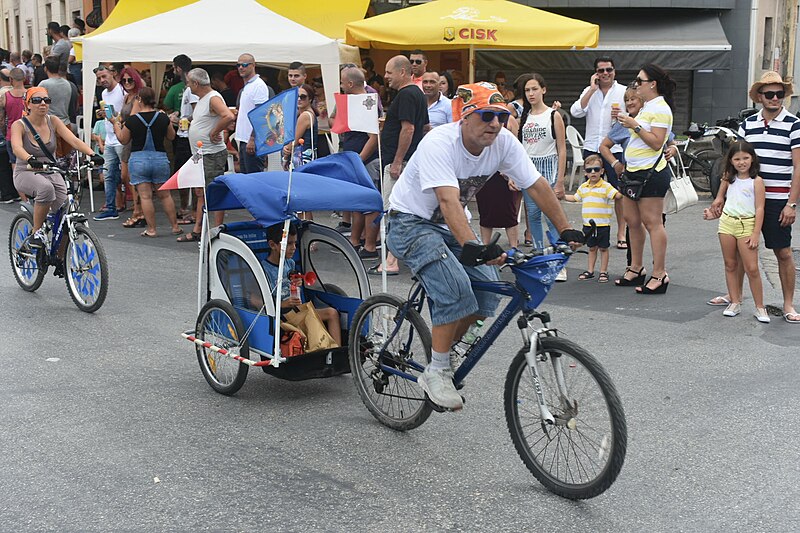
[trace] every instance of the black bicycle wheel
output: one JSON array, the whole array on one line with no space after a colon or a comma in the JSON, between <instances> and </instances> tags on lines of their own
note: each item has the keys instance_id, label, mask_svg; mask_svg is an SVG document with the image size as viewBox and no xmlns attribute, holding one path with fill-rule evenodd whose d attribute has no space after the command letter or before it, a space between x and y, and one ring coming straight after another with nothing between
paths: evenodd
<instances>
[{"instance_id":1,"label":"black bicycle wheel","mask_svg":"<svg viewBox=\"0 0 800 533\"><path fill-rule=\"evenodd\" d=\"M724 159L719 157L714 163L712 167L710 179L710 191L713 199L715 199L719 191L721 183L724 166Z\"/></svg>"},{"instance_id":2,"label":"black bicycle wheel","mask_svg":"<svg viewBox=\"0 0 800 533\"><path fill-rule=\"evenodd\" d=\"M387 294L380 294L367 298L357 310L352 322L349 339L350 367L358 393L367 408L379 422L396 430L404 431L416 428L427 420L432 411L423 390L414 382L385 370L382 366L392 368L418 377L430 360L431 334L422 317L413 309L408 311L396 335L387 343L388 338L397 326L399 308L405 303L397 297ZM379 355L383 347L384 353Z\"/></svg>"},{"instance_id":3,"label":"black bicycle wheel","mask_svg":"<svg viewBox=\"0 0 800 533\"><path fill-rule=\"evenodd\" d=\"M33 220L31 215L25 211L16 215L12 222L9 234L8 248L12 271L17 282L22 289L29 292L35 291L41 286L48 268L44 258L44 249L36 248L32 249L28 246L26 241L33 232Z\"/></svg>"},{"instance_id":4,"label":"black bicycle wheel","mask_svg":"<svg viewBox=\"0 0 800 533\"><path fill-rule=\"evenodd\" d=\"M89 313L95 312L104 304L108 290L109 276L108 263L104 249L97 235L89 227L78 223L75 227L75 240L69 239L66 249L64 259L65 280L70 297L80 310Z\"/></svg>"},{"instance_id":5,"label":"black bicycle wheel","mask_svg":"<svg viewBox=\"0 0 800 533\"><path fill-rule=\"evenodd\" d=\"M714 160L718 158L717 152L712 149L702 149L695 152L691 152L683 156L689 163L686 170L695 189L700 192L706 192L710 191L710 173Z\"/></svg>"},{"instance_id":6,"label":"black bicycle wheel","mask_svg":"<svg viewBox=\"0 0 800 533\"><path fill-rule=\"evenodd\" d=\"M517 354L508 371L505 388L505 408L507 423L512 440L522 460L534 476L549 490L558 495L571 499L592 498L602 493L612 485L621 470L626 453L627 435L625 416L618 394L608 374L592 355L572 342L556 337L541 338L537 354L539 385L547 407L555 419L554 426L543 421L537 397L537 385L526 359L524 349ZM559 382L566 390L560 391Z\"/></svg>"},{"instance_id":7,"label":"black bicycle wheel","mask_svg":"<svg viewBox=\"0 0 800 533\"><path fill-rule=\"evenodd\" d=\"M246 340L242 341L245 332L241 319L231 304L222 300L215 299L206 303L201 310L197 319L195 336L199 339L207 342L216 347L225 349L231 353L249 360L249 344ZM231 395L235 393L242 387L248 374L249 366L203 346L196 345L196 351L201 370L209 385L216 391L225 395Z\"/></svg>"}]
</instances>

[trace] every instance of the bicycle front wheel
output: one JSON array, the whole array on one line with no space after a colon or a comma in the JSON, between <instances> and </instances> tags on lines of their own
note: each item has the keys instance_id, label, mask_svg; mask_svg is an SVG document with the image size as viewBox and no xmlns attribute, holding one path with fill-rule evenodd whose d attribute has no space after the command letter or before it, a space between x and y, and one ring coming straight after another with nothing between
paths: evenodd
<instances>
[{"instance_id":1,"label":"bicycle front wheel","mask_svg":"<svg viewBox=\"0 0 800 533\"><path fill-rule=\"evenodd\" d=\"M47 271L47 264L44 260L45 251L40 248L30 248L26 241L33 232L33 219L29 213L24 212L15 216L12 222L9 234L9 256L13 274L19 286L27 292L35 292L41 285Z\"/></svg>"},{"instance_id":2,"label":"bicycle front wheel","mask_svg":"<svg viewBox=\"0 0 800 533\"><path fill-rule=\"evenodd\" d=\"M350 367L357 390L364 404L377 420L388 427L402 431L413 429L425 422L432 412L423 390L411 380L392 372L394 370L418 377L430 360L431 334L422 317L413 309L409 309L404 319L399 320L399 311L405 302L394 296L383 293L367 298L356 311L350 330L349 344ZM390 341L392 333L396 333Z\"/></svg>"},{"instance_id":3,"label":"bicycle front wheel","mask_svg":"<svg viewBox=\"0 0 800 533\"><path fill-rule=\"evenodd\" d=\"M108 262L102 245L96 234L90 228L78 223L75 227L75 239L69 239L66 249L64 260L66 285L71 298L77 307L82 311L92 313L99 309L103 304L106 298L109 280Z\"/></svg>"},{"instance_id":4,"label":"bicycle front wheel","mask_svg":"<svg viewBox=\"0 0 800 533\"><path fill-rule=\"evenodd\" d=\"M537 356L538 386L525 356L526 350L520 351L514 359L507 375L505 389L505 407L507 423L512 440L522 460L534 476L551 492L570 499L583 499L595 497L609 488L618 476L625 458L627 443L626 421L620 399L608 374L596 359L582 348L567 340L555 337L541 338ZM556 420L554 426L544 421L537 396L539 386L547 408Z\"/></svg>"},{"instance_id":5,"label":"bicycle front wheel","mask_svg":"<svg viewBox=\"0 0 800 533\"><path fill-rule=\"evenodd\" d=\"M240 317L231 304L222 300L215 299L206 303L201 310L197 319L195 337L240 356L249 360L249 343L244 338L245 330ZM235 393L244 385L249 369L249 365L239 362L228 356L200 345L196 345L196 353L201 370L206 380L215 391L225 395L231 395Z\"/></svg>"}]
</instances>

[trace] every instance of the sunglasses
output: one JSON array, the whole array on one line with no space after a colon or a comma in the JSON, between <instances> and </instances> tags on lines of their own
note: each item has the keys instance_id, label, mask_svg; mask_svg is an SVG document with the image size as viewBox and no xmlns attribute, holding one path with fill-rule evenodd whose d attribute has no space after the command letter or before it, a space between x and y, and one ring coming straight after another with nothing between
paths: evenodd
<instances>
[{"instance_id":1,"label":"sunglasses","mask_svg":"<svg viewBox=\"0 0 800 533\"><path fill-rule=\"evenodd\" d=\"M44 97L36 96L31 98L29 101L32 104L51 104L51 100L52 101L50 97Z\"/></svg>"},{"instance_id":2,"label":"sunglasses","mask_svg":"<svg viewBox=\"0 0 800 533\"><path fill-rule=\"evenodd\" d=\"M504 125L507 123L510 116L510 112L506 111L479 110L478 110L473 112L481 116L482 121L486 123L491 123L496 117L500 124Z\"/></svg>"},{"instance_id":3,"label":"sunglasses","mask_svg":"<svg viewBox=\"0 0 800 533\"><path fill-rule=\"evenodd\" d=\"M642 79L638 77L634 80L634 82L637 86L641 86L644 83L648 83L653 81L654 80Z\"/></svg>"},{"instance_id":4,"label":"sunglasses","mask_svg":"<svg viewBox=\"0 0 800 533\"><path fill-rule=\"evenodd\" d=\"M310 97L306 94L298 94L298 99L301 100L305 100L309 98Z\"/></svg>"},{"instance_id":5,"label":"sunglasses","mask_svg":"<svg viewBox=\"0 0 800 533\"><path fill-rule=\"evenodd\" d=\"M597 74L610 73L614 71L616 69L613 67L607 67L603 68L597 68L596 71Z\"/></svg>"},{"instance_id":6,"label":"sunglasses","mask_svg":"<svg viewBox=\"0 0 800 533\"><path fill-rule=\"evenodd\" d=\"M251 62L248 62L244 63L238 63L236 64L237 68L245 68L249 67L252 63Z\"/></svg>"},{"instance_id":7,"label":"sunglasses","mask_svg":"<svg viewBox=\"0 0 800 533\"><path fill-rule=\"evenodd\" d=\"M409 61L411 64L415 64L419 65L423 64L424 60L420 59L413 59Z\"/></svg>"},{"instance_id":8,"label":"sunglasses","mask_svg":"<svg viewBox=\"0 0 800 533\"><path fill-rule=\"evenodd\" d=\"M767 100L771 100L775 98L776 97L781 100L785 98L785 94L786 94L784 90L779 90L781 91L768 91L760 92Z\"/></svg>"},{"instance_id":9,"label":"sunglasses","mask_svg":"<svg viewBox=\"0 0 800 533\"><path fill-rule=\"evenodd\" d=\"M134 83L134 79L130 78L122 78L121 82L125 84L132 83Z\"/></svg>"},{"instance_id":10,"label":"sunglasses","mask_svg":"<svg viewBox=\"0 0 800 533\"><path fill-rule=\"evenodd\" d=\"M603 167L585 167L585 171L587 174L592 173L598 173L602 171L603 169Z\"/></svg>"}]
</instances>

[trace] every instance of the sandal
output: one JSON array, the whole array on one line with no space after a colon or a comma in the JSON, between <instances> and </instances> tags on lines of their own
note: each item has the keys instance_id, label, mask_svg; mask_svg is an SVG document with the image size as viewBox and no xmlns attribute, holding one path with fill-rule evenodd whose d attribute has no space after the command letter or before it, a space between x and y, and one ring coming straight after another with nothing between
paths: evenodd
<instances>
[{"instance_id":1,"label":"sandal","mask_svg":"<svg viewBox=\"0 0 800 533\"><path fill-rule=\"evenodd\" d=\"M368 274L371 275L381 276L382 275L382 271L378 270L380 264L372 266L368 270ZM399 275L399 270L397 271L391 271L387 270L386 273L387 276L394 276Z\"/></svg>"},{"instance_id":2,"label":"sandal","mask_svg":"<svg viewBox=\"0 0 800 533\"><path fill-rule=\"evenodd\" d=\"M146 221L144 217L134 218L135 217L130 217L121 225L126 228L131 228L142 227L146 226Z\"/></svg>"},{"instance_id":3,"label":"sandal","mask_svg":"<svg viewBox=\"0 0 800 533\"><path fill-rule=\"evenodd\" d=\"M647 295L652 294L665 294L667 291L669 283L669 279L666 273L659 278L651 276L647 283L654 281L659 282L659 284L656 288L652 289L645 284L635 289L637 294L643 294ZM741 305L739 304L730 304L733 305Z\"/></svg>"},{"instance_id":4,"label":"sandal","mask_svg":"<svg viewBox=\"0 0 800 533\"><path fill-rule=\"evenodd\" d=\"M578 276L578 280L586 280L593 279L594 277L594 272L585 271Z\"/></svg>"},{"instance_id":5,"label":"sandal","mask_svg":"<svg viewBox=\"0 0 800 533\"><path fill-rule=\"evenodd\" d=\"M618 240L617 243L616 248L621 249L628 249L628 245L626 241L624 240Z\"/></svg>"},{"instance_id":6,"label":"sandal","mask_svg":"<svg viewBox=\"0 0 800 533\"><path fill-rule=\"evenodd\" d=\"M615 286L637 286L642 285L645 281L645 270L642 266L638 272L634 270L629 267L627 267L622 277L615 280ZM633 278L629 279L625 277L629 272L637 275Z\"/></svg>"},{"instance_id":7,"label":"sandal","mask_svg":"<svg viewBox=\"0 0 800 533\"><path fill-rule=\"evenodd\" d=\"M800 324L800 313L798 313L793 310L793 311L785 313L783 315L784 320L788 323L793 324Z\"/></svg>"},{"instance_id":8,"label":"sandal","mask_svg":"<svg viewBox=\"0 0 800 533\"><path fill-rule=\"evenodd\" d=\"M146 230L140 233L140 237L154 238L158 237L158 234L156 233L151 234Z\"/></svg>"},{"instance_id":9,"label":"sandal","mask_svg":"<svg viewBox=\"0 0 800 533\"><path fill-rule=\"evenodd\" d=\"M184 233L184 230L180 228L176 229L178 230L173 230L171 231L172 235L180 235Z\"/></svg>"},{"instance_id":10,"label":"sandal","mask_svg":"<svg viewBox=\"0 0 800 533\"><path fill-rule=\"evenodd\" d=\"M195 218L191 216L187 215L183 217L178 217L177 224L180 225L194 225L196 222Z\"/></svg>"},{"instance_id":11,"label":"sandal","mask_svg":"<svg viewBox=\"0 0 800 533\"><path fill-rule=\"evenodd\" d=\"M598 277L598 282L601 283L606 283L609 281L609 277L607 272L600 272L599 276Z\"/></svg>"},{"instance_id":12,"label":"sandal","mask_svg":"<svg viewBox=\"0 0 800 533\"><path fill-rule=\"evenodd\" d=\"M732 303L726 296L722 295L721 296L717 296L707 301L707 305L714 306L727 306Z\"/></svg>"},{"instance_id":13,"label":"sandal","mask_svg":"<svg viewBox=\"0 0 800 533\"><path fill-rule=\"evenodd\" d=\"M201 234L193 231L189 231L191 232L185 234L181 236L176 239L177 242L199 242L201 238Z\"/></svg>"}]
</instances>

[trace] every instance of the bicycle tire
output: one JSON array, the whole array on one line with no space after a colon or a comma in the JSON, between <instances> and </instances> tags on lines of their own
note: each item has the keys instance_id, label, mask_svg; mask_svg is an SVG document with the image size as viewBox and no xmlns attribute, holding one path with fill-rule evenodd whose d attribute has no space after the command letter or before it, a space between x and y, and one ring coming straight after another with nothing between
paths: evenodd
<instances>
[{"instance_id":1,"label":"bicycle tire","mask_svg":"<svg viewBox=\"0 0 800 533\"><path fill-rule=\"evenodd\" d=\"M712 200L715 199L719 191L721 184L722 176L724 168L724 159L719 157L714 163L712 167L710 179L710 191L712 196Z\"/></svg>"},{"instance_id":2,"label":"bicycle tire","mask_svg":"<svg viewBox=\"0 0 800 533\"><path fill-rule=\"evenodd\" d=\"M247 339L240 343L237 339L243 339L245 331L241 319L231 304L223 300L213 299L206 303L202 308L198 316L195 333L196 338L209 342L213 345L231 351L238 352L239 356L249 359L249 344ZM196 352L201 371L209 385L217 392L224 395L231 395L237 392L243 385L248 374L249 366L217 352L196 344Z\"/></svg>"},{"instance_id":3,"label":"bicycle tire","mask_svg":"<svg viewBox=\"0 0 800 533\"><path fill-rule=\"evenodd\" d=\"M512 361L506 379L504 399L507 424L511 438L521 458L534 477L553 493L569 499L588 499L603 493L614 483L623 465L627 446L627 433L624 411L616 389L602 365L587 351L570 341L555 337L540 338L537 360L545 359L549 364L539 364L541 390L549 409L557 420L556 426L543 426L533 380L528 380L525 389L521 391L523 376L532 378L523 348ZM561 361L568 394L581 394L563 401L558 393L553 362L555 356ZM589 399L590 391L577 381L585 375L600 390ZM585 410L607 417L607 422L586 415ZM577 463L571 467L568 463L573 456ZM536 454L533 449L540 445L544 448ZM598 435L593 440L589 434L596 431ZM572 429L566 422L574 422Z\"/></svg>"},{"instance_id":4,"label":"bicycle tire","mask_svg":"<svg viewBox=\"0 0 800 533\"><path fill-rule=\"evenodd\" d=\"M394 296L387 294L378 294L365 299L354 315L349 334L349 348L350 366L355 385L361 400L370 412L381 424L399 431L411 430L425 422L433 411L421 388L410 380L382 370L375 355L381 348L379 339L394 330L396 322L394 317L405 302ZM383 361L384 366L393 366L417 377L422 372L408 365L411 361L423 367L427 365L431 356L431 334L425 322L416 310L410 309L403 322L408 324L410 329L406 330L402 327L389 349L389 359ZM402 342L407 342L411 350L401 350ZM366 335L361 334L366 329Z\"/></svg>"},{"instance_id":5,"label":"bicycle tire","mask_svg":"<svg viewBox=\"0 0 800 533\"><path fill-rule=\"evenodd\" d=\"M75 243L69 236L64 258L64 269L66 286L73 302L83 312L92 313L98 310L103 304L107 295L109 279L109 270L107 258L101 242L97 236L89 227L82 224L76 224L75 231L77 239L85 238L83 242ZM79 264L73 264L75 255L77 255Z\"/></svg>"},{"instance_id":6,"label":"bicycle tire","mask_svg":"<svg viewBox=\"0 0 800 533\"><path fill-rule=\"evenodd\" d=\"M16 281L21 288L28 292L35 292L42 284L48 268L47 264L43 259L45 253L43 249L39 249L36 254L36 259L29 258L24 259L19 256L19 252L25 239L32 233L33 219L29 213L23 212L15 216L11 224L8 243L10 264Z\"/></svg>"},{"instance_id":7,"label":"bicycle tire","mask_svg":"<svg viewBox=\"0 0 800 533\"><path fill-rule=\"evenodd\" d=\"M719 159L715 150L707 148L695 152L685 153L684 157L689 159L689 165L685 168L695 189L700 192L708 192L711 190L709 173L711 167L708 169L704 168L697 160L701 160L707 162L713 166L714 159ZM707 156L713 153L716 157L709 159Z\"/></svg>"}]
</instances>

